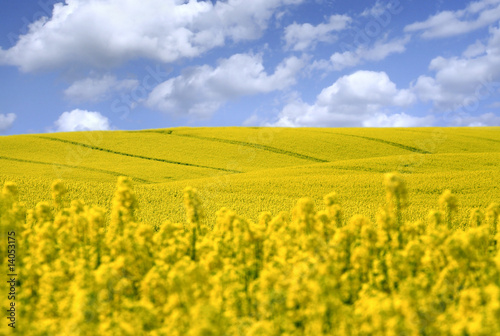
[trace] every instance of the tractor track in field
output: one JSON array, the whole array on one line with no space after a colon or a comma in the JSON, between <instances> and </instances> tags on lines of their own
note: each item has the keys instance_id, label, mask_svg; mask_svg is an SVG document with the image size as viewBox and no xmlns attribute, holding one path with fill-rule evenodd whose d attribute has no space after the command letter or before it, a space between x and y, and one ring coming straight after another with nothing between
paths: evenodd
<instances>
[{"instance_id":1,"label":"tractor track in field","mask_svg":"<svg viewBox=\"0 0 500 336\"><path fill-rule=\"evenodd\" d=\"M471 138L475 139L488 141L498 143L500 143L500 140L488 138L486 138L474 136L462 134L458 134L456 133L455 135L463 137Z\"/></svg>"},{"instance_id":2,"label":"tractor track in field","mask_svg":"<svg viewBox=\"0 0 500 336\"><path fill-rule=\"evenodd\" d=\"M378 142L382 143L403 149L413 152L423 154L432 154L431 152L417 148L390 141L384 140L379 138L375 138L364 136L349 134L335 132L331 132L317 131L319 132L332 135L337 135L353 137L364 139L366 140Z\"/></svg>"},{"instance_id":3,"label":"tractor track in field","mask_svg":"<svg viewBox=\"0 0 500 336\"><path fill-rule=\"evenodd\" d=\"M423 154L432 154L431 152L417 148L390 141L384 140L382 139L363 136L355 135L340 133L334 133L336 134L355 137L378 142L404 149L409 151L418 153Z\"/></svg>"},{"instance_id":4,"label":"tractor track in field","mask_svg":"<svg viewBox=\"0 0 500 336\"><path fill-rule=\"evenodd\" d=\"M448 133L447 135L455 136L460 137L464 137L493 142L500 143L500 140L496 139L480 137L461 133ZM434 133L432 131L416 130L412 130L401 128L402 129L398 129L398 130L406 132L413 132L423 134L430 134Z\"/></svg>"},{"instance_id":5,"label":"tractor track in field","mask_svg":"<svg viewBox=\"0 0 500 336\"><path fill-rule=\"evenodd\" d=\"M141 132L145 132L165 134L182 137L186 137L210 141L242 146L249 147L266 151L272 152L278 154L285 155L305 160L316 162L325 163L330 161L313 157L306 155L273 147L265 145L247 142L242 141L225 139L219 138L207 137L189 134L185 134L175 133L170 130L163 131L157 130L150 130Z\"/></svg>"},{"instance_id":6,"label":"tractor track in field","mask_svg":"<svg viewBox=\"0 0 500 336\"><path fill-rule=\"evenodd\" d=\"M169 160L149 157L117 151L95 146L90 145L78 142L51 137L43 136L36 136L39 138L52 141L56 141L82 147L88 148L93 150L97 150L113 154L118 155L141 159L160 162L171 164L200 168L216 170L231 173L243 173L240 171L227 169L200 165L188 163Z\"/></svg>"},{"instance_id":7,"label":"tractor track in field","mask_svg":"<svg viewBox=\"0 0 500 336\"><path fill-rule=\"evenodd\" d=\"M47 162L39 161L22 159L12 158L10 157L0 156L0 160L5 160L18 162L45 165L75 169L79 169L84 170L101 173L107 174L119 177L120 176L127 176L127 174L123 174L118 172L101 169L88 167L79 166ZM152 183L152 182L141 178L129 176L131 178L136 181L146 183Z\"/></svg>"}]
</instances>

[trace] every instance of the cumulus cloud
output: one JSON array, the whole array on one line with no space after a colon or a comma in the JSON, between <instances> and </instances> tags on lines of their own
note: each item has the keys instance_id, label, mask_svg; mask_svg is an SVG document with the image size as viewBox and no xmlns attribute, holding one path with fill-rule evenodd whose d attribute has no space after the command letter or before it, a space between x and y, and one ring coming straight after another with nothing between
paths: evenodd
<instances>
[{"instance_id":1,"label":"cumulus cloud","mask_svg":"<svg viewBox=\"0 0 500 336\"><path fill-rule=\"evenodd\" d=\"M88 65L96 67L111 67L131 59L147 58L164 62L172 62L182 58L196 57L210 49L224 45L228 39L232 41L250 40L259 38L276 11L284 5L297 4L304 0L232 0L212 2L208 1L149 0L137 1L104 0L100 1L73 0L62 3L55 3L51 18L45 17L31 24L27 33L19 37L17 44L8 50L0 50L0 63L16 66L26 72L38 70L59 68L70 65Z\"/></svg>"},{"instance_id":2,"label":"cumulus cloud","mask_svg":"<svg viewBox=\"0 0 500 336\"><path fill-rule=\"evenodd\" d=\"M393 0L387 4L379 0L377 0L375 4L371 7L366 8L359 16L366 17L372 16L377 17L383 14L387 9L388 6L389 8L392 4Z\"/></svg>"},{"instance_id":3,"label":"cumulus cloud","mask_svg":"<svg viewBox=\"0 0 500 336\"><path fill-rule=\"evenodd\" d=\"M481 41L477 40L474 44L470 45L463 53L462 55L466 58L473 58L480 55L485 53L486 49L486 47Z\"/></svg>"},{"instance_id":4,"label":"cumulus cloud","mask_svg":"<svg viewBox=\"0 0 500 336\"><path fill-rule=\"evenodd\" d=\"M500 87L500 28L491 28L489 41L486 46L481 47L477 42L468 48L462 57L445 58L440 56L430 62L429 69L435 73L434 77L424 75L419 77L413 85L413 90L423 102L431 101L437 109L447 111L459 108L464 108L470 112L477 107L479 102L495 95Z\"/></svg>"},{"instance_id":5,"label":"cumulus cloud","mask_svg":"<svg viewBox=\"0 0 500 336\"><path fill-rule=\"evenodd\" d=\"M337 38L331 33L345 29L352 20L348 15L332 15L327 23L321 23L315 26L308 23L300 24L294 23L286 27L284 38L286 42L286 48L298 51L303 51L313 47L319 42L333 42Z\"/></svg>"},{"instance_id":6,"label":"cumulus cloud","mask_svg":"<svg viewBox=\"0 0 500 336\"><path fill-rule=\"evenodd\" d=\"M69 112L62 113L58 119L54 124L56 132L88 131L99 130L107 130L111 129L110 123L107 117L104 116L98 112L93 112L85 110L76 109Z\"/></svg>"},{"instance_id":7,"label":"cumulus cloud","mask_svg":"<svg viewBox=\"0 0 500 336\"><path fill-rule=\"evenodd\" d=\"M88 78L74 82L73 84L64 91L66 97L72 100L80 102L85 101L94 102L101 101L109 97L113 93L124 91L128 90L128 91L132 90L138 86L139 82L133 79L117 80L115 76L109 75L105 75L99 78Z\"/></svg>"},{"instance_id":8,"label":"cumulus cloud","mask_svg":"<svg viewBox=\"0 0 500 336\"><path fill-rule=\"evenodd\" d=\"M405 113L399 113L391 114L379 113L362 122L364 127L424 127L433 126L435 122L435 117L431 115L422 117L418 117L409 115Z\"/></svg>"},{"instance_id":9,"label":"cumulus cloud","mask_svg":"<svg viewBox=\"0 0 500 336\"><path fill-rule=\"evenodd\" d=\"M388 41L382 40L378 40L373 46L369 47L362 45L353 51L337 52L332 55L329 61L320 61L313 63L312 68L317 68L325 70L332 70L339 71L349 67L353 67L360 64L364 61L379 61L384 59L394 53L403 53L406 49L406 45L410 40L410 35L405 36L405 37Z\"/></svg>"},{"instance_id":10,"label":"cumulus cloud","mask_svg":"<svg viewBox=\"0 0 500 336\"><path fill-rule=\"evenodd\" d=\"M394 123L399 120L408 119L406 115L394 116L389 116L384 120L383 114L387 108L409 106L415 102L415 95L408 90L398 89L385 72L358 71L353 74L341 77L332 85L326 88L317 96L316 101L312 106L299 99L286 105L279 115L275 126L286 126L290 127L301 126L343 127L350 126L356 127L374 125L385 121Z\"/></svg>"},{"instance_id":11,"label":"cumulus cloud","mask_svg":"<svg viewBox=\"0 0 500 336\"><path fill-rule=\"evenodd\" d=\"M472 115L467 113L461 113L453 118L451 121L451 126L471 126L469 127L478 126L500 126L500 116L493 113L487 113L477 116Z\"/></svg>"},{"instance_id":12,"label":"cumulus cloud","mask_svg":"<svg viewBox=\"0 0 500 336\"><path fill-rule=\"evenodd\" d=\"M0 132L4 132L10 128L14 122L16 118L16 115L13 113L9 113L7 114L0 114Z\"/></svg>"},{"instance_id":13,"label":"cumulus cloud","mask_svg":"<svg viewBox=\"0 0 500 336\"><path fill-rule=\"evenodd\" d=\"M253 114L245 120L244 121L242 125L247 127L256 126L260 126L262 123L262 118L255 114Z\"/></svg>"},{"instance_id":14,"label":"cumulus cloud","mask_svg":"<svg viewBox=\"0 0 500 336\"><path fill-rule=\"evenodd\" d=\"M422 32L422 38L440 38L464 34L497 22L500 20L500 0L479 0L481 1L471 2L465 9L454 11L443 11L430 17L425 21L413 23L405 27L405 32Z\"/></svg>"},{"instance_id":15,"label":"cumulus cloud","mask_svg":"<svg viewBox=\"0 0 500 336\"><path fill-rule=\"evenodd\" d=\"M207 118L227 101L237 97L282 90L294 84L297 72L304 66L304 60L293 57L286 59L277 66L273 74L266 74L261 55L237 54L229 58L221 60L216 68L206 65L192 68L185 71L179 76L168 80L157 86L150 94L146 102L149 107L154 108L172 115L187 115L200 118Z\"/></svg>"}]
</instances>

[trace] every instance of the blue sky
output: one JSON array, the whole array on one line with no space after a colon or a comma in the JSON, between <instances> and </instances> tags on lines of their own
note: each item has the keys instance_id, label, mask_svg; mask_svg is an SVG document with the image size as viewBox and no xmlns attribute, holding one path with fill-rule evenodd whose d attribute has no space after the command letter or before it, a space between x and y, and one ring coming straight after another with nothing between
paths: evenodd
<instances>
[{"instance_id":1,"label":"blue sky","mask_svg":"<svg viewBox=\"0 0 500 336\"><path fill-rule=\"evenodd\" d=\"M64 131L120 129L127 130L184 126L396 127L423 126L500 126L500 0L456 1L367 0L363 1L335 0L234 0L212 1L154 0L133 1L113 0L21 1L5 0L0 16L0 134L16 134Z\"/></svg>"}]
</instances>

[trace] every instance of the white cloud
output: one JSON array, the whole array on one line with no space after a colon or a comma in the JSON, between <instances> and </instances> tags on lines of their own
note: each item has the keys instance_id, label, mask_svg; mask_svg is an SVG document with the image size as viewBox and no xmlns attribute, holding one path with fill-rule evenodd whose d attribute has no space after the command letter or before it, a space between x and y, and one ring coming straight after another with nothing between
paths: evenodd
<instances>
[{"instance_id":1,"label":"white cloud","mask_svg":"<svg viewBox=\"0 0 500 336\"><path fill-rule=\"evenodd\" d=\"M0 132L3 132L7 130L11 127L14 122L16 118L16 115L13 113L10 113L6 114L0 114Z\"/></svg>"},{"instance_id":2,"label":"white cloud","mask_svg":"<svg viewBox=\"0 0 500 336\"><path fill-rule=\"evenodd\" d=\"M470 45L463 53L463 57L468 58L473 58L482 54L486 51L486 47L481 41L477 40L474 44Z\"/></svg>"},{"instance_id":3,"label":"white cloud","mask_svg":"<svg viewBox=\"0 0 500 336\"><path fill-rule=\"evenodd\" d=\"M247 127L256 126L260 126L262 123L262 118L255 114L252 114L251 116L246 119L243 123L243 126Z\"/></svg>"},{"instance_id":4,"label":"white cloud","mask_svg":"<svg viewBox=\"0 0 500 336\"><path fill-rule=\"evenodd\" d=\"M374 116L362 122L364 127L422 127L433 126L435 121L434 116L417 117L413 116L403 113L398 113L390 115L383 113L379 113Z\"/></svg>"},{"instance_id":5,"label":"white cloud","mask_svg":"<svg viewBox=\"0 0 500 336\"><path fill-rule=\"evenodd\" d=\"M273 125L290 127L301 126L322 126L326 127L365 126L385 122L382 116L387 108L409 106L415 102L415 96L409 90L398 89L385 72L358 71L350 75L341 77L332 85L324 89L317 97L316 102L312 105L303 102L299 99L286 105L278 116L278 121ZM386 120L395 123L399 120L408 119L406 115L388 116Z\"/></svg>"},{"instance_id":6,"label":"white cloud","mask_svg":"<svg viewBox=\"0 0 500 336\"><path fill-rule=\"evenodd\" d=\"M470 112L478 107L478 103L495 95L500 87L500 28L491 28L489 41L483 49L477 42L469 47L462 57L454 57L450 58L438 57L431 61L429 69L435 72L434 77L424 75L419 77L412 88L423 102L431 101L437 109L448 111L463 107Z\"/></svg>"},{"instance_id":7,"label":"white cloud","mask_svg":"<svg viewBox=\"0 0 500 336\"><path fill-rule=\"evenodd\" d=\"M477 116L473 116L469 114L464 113L454 117L452 121L451 121L453 126L500 126L500 116L496 115L493 113L488 113Z\"/></svg>"},{"instance_id":8,"label":"white cloud","mask_svg":"<svg viewBox=\"0 0 500 336\"><path fill-rule=\"evenodd\" d=\"M405 27L405 32L417 32L422 31L422 38L440 38L464 34L497 22L500 18L500 0L479 0L481 1L471 2L465 9L454 11L444 11L430 17L425 21L413 23Z\"/></svg>"},{"instance_id":9,"label":"white cloud","mask_svg":"<svg viewBox=\"0 0 500 336\"><path fill-rule=\"evenodd\" d=\"M500 108L500 101L495 101L497 102L494 102L487 107L489 108L493 108L495 109Z\"/></svg>"},{"instance_id":10,"label":"white cloud","mask_svg":"<svg viewBox=\"0 0 500 336\"><path fill-rule=\"evenodd\" d=\"M301 24L293 23L285 28L285 34L284 38L286 42L286 48L298 51L303 51L314 47L319 42L332 42L336 39L332 32L344 30L352 20L348 15L332 15L327 23L321 23L316 26L314 26L308 23Z\"/></svg>"},{"instance_id":11,"label":"white cloud","mask_svg":"<svg viewBox=\"0 0 500 336\"><path fill-rule=\"evenodd\" d=\"M332 69L338 71L349 67L353 67L361 63L365 60L372 61L379 61L384 59L394 53L403 53L406 49L406 44L411 40L409 35L402 38L392 40L388 42L384 40L378 40L373 46L369 48L363 45L358 47L355 51L347 51L340 53L338 52L333 54L330 58L329 62L323 62L321 61L311 66L314 67Z\"/></svg>"},{"instance_id":12,"label":"white cloud","mask_svg":"<svg viewBox=\"0 0 500 336\"><path fill-rule=\"evenodd\" d=\"M98 67L111 67L131 59L147 58L165 62L172 62L182 58L196 57L213 48L223 46L229 38L233 41L250 40L259 38L276 11L284 5L297 4L304 0L232 0L212 2L208 1L151 0L137 1L105 0L98 1L78 0L68 0L64 3L55 3L51 18L45 17L31 24L28 33L20 37L16 45L7 50L0 50L0 64L16 65L24 72L69 66L88 65Z\"/></svg>"},{"instance_id":13,"label":"white cloud","mask_svg":"<svg viewBox=\"0 0 500 336\"><path fill-rule=\"evenodd\" d=\"M86 111L86 110L75 109L70 112L66 112L62 113L58 119L54 124L56 128L55 131L58 132L86 131L99 130L107 130L111 129L110 123L107 117L104 116L97 112Z\"/></svg>"},{"instance_id":14,"label":"white cloud","mask_svg":"<svg viewBox=\"0 0 500 336\"><path fill-rule=\"evenodd\" d=\"M383 14L387 9L386 10L387 6L384 3L379 0L377 0L374 6L369 8L366 8L360 15L365 17L370 16L378 17L379 16Z\"/></svg>"},{"instance_id":15,"label":"white cloud","mask_svg":"<svg viewBox=\"0 0 500 336\"><path fill-rule=\"evenodd\" d=\"M185 71L179 76L168 80L157 86L150 94L146 102L148 106L162 111L172 115L188 115L200 118L207 118L219 108L228 100L242 96L275 91L284 89L294 84L297 72L304 66L304 60L293 57L287 59L277 66L273 74L267 74L262 63L262 57L259 55L237 54L227 59L221 60L216 68L206 65L193 68Z\"/></svg>"},{"instance_id":16,"label":"white cloud","mask_svg":"<svg viewBox=\"0 0 500 336\"><path fill-rule=\"evenodd\" d=\"M76 101L87 101L94 102L101 101L109 97L112 93L124 91L128 90L132 90L138 86L139 82L133 79L117 80L115 76L109 75L105 75L100 78L88 78L74 82L71 86L64 91L65 96L70 99Z\"/></svg>"}]
</instances>

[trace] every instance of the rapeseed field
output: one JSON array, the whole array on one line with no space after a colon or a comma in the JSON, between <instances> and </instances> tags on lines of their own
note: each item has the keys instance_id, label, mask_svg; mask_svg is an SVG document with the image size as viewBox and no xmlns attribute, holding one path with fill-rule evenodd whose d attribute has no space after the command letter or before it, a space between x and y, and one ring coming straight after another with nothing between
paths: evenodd
<instances>
[{"instance_id":1,"label":"rapeseed field","mask_svg":"<svg viewBox=\"0 0 500 336\"><path fill-rule=\"evenodd\" d=\"M500 206L494 202L484 209L473 209L467 222L456 222L458 198L449 190L445 190L424 219L414 222L406 220L404 211L410 200L404 179L397 172L384 175L386 203L379 209L375 223L360 214L346 219L336 192L324 196L323 205L318 211L310 198L300 198L291 211L277 214L262 211L257 222L247 220L228 208L222 208L217 212L215 221L209 221L196 190L188 186L183 193L186 219L181 223L166 221L157 227L137 222L136 213L138 201L130 178L119 177L108 222L105 209L66 199L67 189L61 181L54 181L51 191L52 202L41 202L28 211L18 200L18 187L10 181L4 184L0 200L0 221L3 232L13 237L6 252L3 244L1 253L16 259L15 263L9 263L19 280L14 283L2 283L2 290L14 292L18 306L11 308L11 316L17 316L17 331L24 335L495 335L500 333L500 261L499 238Z\"/></svg>"},{"instance_id":2,"label":"rapeseed field","mask_svg":"<svg viewBox=\"0 0 500 336\"><path fill-rule=\"evenodd\" d=\"M500 212L500 128L328 129L243 128L181 128L127 132L82 132L0 137L0 227L5 244L0 244L3 268L12 271L14 282L1 282L2 293L14 293L16 332L22 335L487 335L500 334L500 253L498 248Z\"/></svg>"},{"instance_id":3,"label":"rapeseed field","mask_svg":"<svg viewBox=\"0 0 500 336\"><path fill-rule=\"evenodd\" d=\"M221 207L229 206L241 215L256 222L259 211L269 211L274 214L289 210L302 195L310 196L316 206L320 206L324 195L334 190L339 193L346 216L362 214L374 220L382 196L380 174L397 171L404 175L409 190L413 195L412 202L406 211L409 220L416 220L423 217L443 189L451 189L461 201L457 214L457 219L466 220L471 209L485 206L500 199L499 159L500 151L500 129L496 127L466 128L323 129L319 128L254 128L228 127L224 128L178 128L140 131L80 132L0 137L0 183L13 180L23 192L19 197L30 207L34 207L38 201L50 199L50 185L56 179L62 179L68 189L68 197L109 208L117 176L129 176L133 181L140 201L137 216L139 221L159 225L166 219L179 222L185 218L182 203L183 189L189 185L197 188L207 211L208 218L215 221L215 214Z\"/></svg>"}]
</instances>

